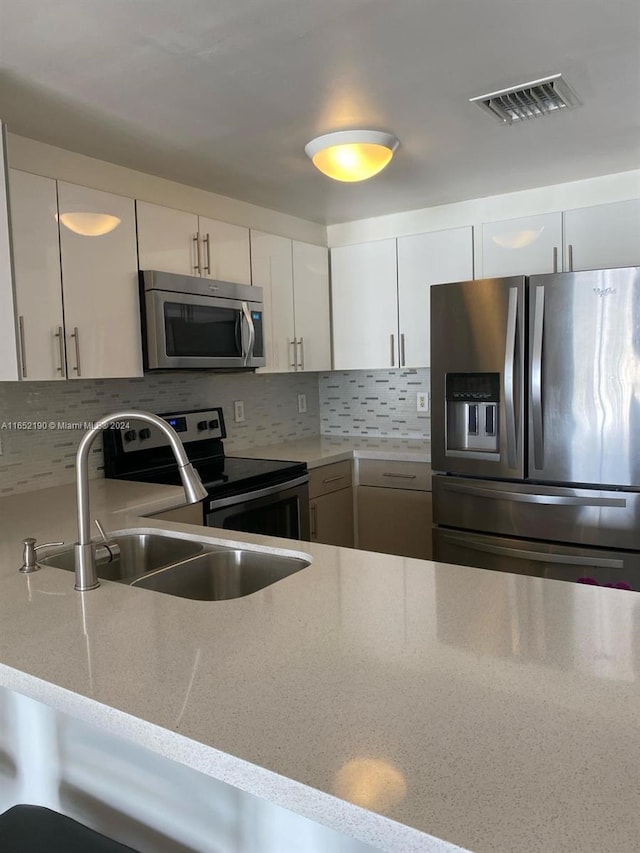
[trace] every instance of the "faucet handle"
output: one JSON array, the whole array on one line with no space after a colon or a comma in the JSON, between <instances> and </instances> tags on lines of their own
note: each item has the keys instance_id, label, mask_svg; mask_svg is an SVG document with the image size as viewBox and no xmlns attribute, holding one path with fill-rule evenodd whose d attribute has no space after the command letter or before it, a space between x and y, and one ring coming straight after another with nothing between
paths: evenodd
<instances>
[{"instance_id":1,"label":"faucet handle","mask_svg":"<svg viewBox=\"0 0 640 853\"><path fill-rule=\"evenodd\" d=\"M101 522L97 517L94 521L102 539L102 547L105 548L109 555L108 562L112 562L116 556L120 553L120 550L117 542L109 538Z\"/></svg>"},{"instance_id":2,"label":"faucet handle","mask_svg":"<svg viewBox=\"0 0 640 853\"><path fill-rule=\"evenodd\" d=\"M66 544L62 541L46 543L36 546L36 539L31 537L23 539L23 564L19 570L22 573L31 573L41 568L37 562L37 550L48 547L60 546Z\"/></svg>"}]
</instances>

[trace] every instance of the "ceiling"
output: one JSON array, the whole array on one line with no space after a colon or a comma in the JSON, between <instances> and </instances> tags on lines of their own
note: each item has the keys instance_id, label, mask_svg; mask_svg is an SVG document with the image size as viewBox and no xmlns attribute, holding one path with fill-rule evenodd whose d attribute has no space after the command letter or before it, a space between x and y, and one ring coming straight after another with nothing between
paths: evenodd
<instances>
[{"instance_id":1,"label":"ceiling","mask_svg":"<svg viewBox=\"0 0 640 853\"><path fill-rule=\"evenodd\" d=\"M640 6L636 0L375 0L108 0L0 0L0 115L13 133L326 224L634 169L640 166ZM388 169L363 184L340 184L318 174L304 153L305 143L318 134L354 127L393 131L402 143ZM506 128L467 100L471 97L561 72L583 103L578 109Z\"/></svg>"}]
</instances>

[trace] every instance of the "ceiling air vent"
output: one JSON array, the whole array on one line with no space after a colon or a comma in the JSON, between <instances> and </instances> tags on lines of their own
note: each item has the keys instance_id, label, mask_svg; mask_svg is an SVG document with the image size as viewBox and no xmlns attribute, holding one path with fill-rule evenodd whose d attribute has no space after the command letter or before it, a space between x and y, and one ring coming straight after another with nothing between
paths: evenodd
<instances>
[{"instance_id":1,"label":"ceiling air vent","mask_svg":"<svg viewBox=\"0 0 640 853\"><path fill-rule=\"evenodd\" d=\"M509 125L526 120L556 113L579 105L580 101L559 73L552 76L470 99L470 103L475 103L503 123Z\"/></svg>"}]
</instances>

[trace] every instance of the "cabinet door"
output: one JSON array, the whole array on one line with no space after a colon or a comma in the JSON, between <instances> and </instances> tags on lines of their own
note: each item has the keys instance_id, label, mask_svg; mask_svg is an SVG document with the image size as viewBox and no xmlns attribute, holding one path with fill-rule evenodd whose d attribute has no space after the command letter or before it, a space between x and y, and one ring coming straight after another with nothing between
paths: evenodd
<instances>
[{"instance_id":1,"label":"cabinet door","mask_svg":"<svg viewBox=\"0 0 640 853\"><path fill-rule=\"evenodd\" d=\"M417 368L430 366L430 285L456 281L465 281L473 278L473 245L472 226L458 228L403 237L397 240L398 264L398 291L400 346L400 362L403 367Z\"/></svg>"},{"instance_id":2,"label":"cabinet door","mask_svg":"<svg viewBox=\"0 0 640 853\"><path fill-rule=\"evenodd\" d=\"M6 137L4 125L0 121L0 380L14 381L19 378L18 366L15 302L12 270L8 194L8 173L6 153Z\"/></svg>"},{"instance_id":3,"label":"cabinet door","mask_svg":"<svg viewBox=\"0 0 640 853\"><path fill-rule=\"evenodd\" d=\"M202 274L213 279L251 285L250 242L248 228L243 227L199 216L198 226L200 235L202 258Z\"/></svg>"},{"instance_id":4,"label":"cabinet door","mask_svg":"<svg viewBox=\"0 0 640 853\"><path fill-rule=\"evenodd\" d=\"M298 342L298 369L309 371L331 370L330 314L328 256L328 250L320 246L294 241L292 245L293 263L295 332Z\"/></svg>"},{"instance_id":5,"label":"cabinet door","mask_svg":"<svg viewBox=\"0 0 640 853\"><path fill-rule=\"evenodd\" d=\"M332 292L332 318L334 357L334 369L371 369L395 367L399 366L396 249L396 239L386 239L381 241L336 248L331 251Z\"/></svg>"},{"instance_id":6,"label":"cabinet door","mask_svg":"<svg viewBox=\"0 0 640 853\"><path fill-rule=\"evenodd\" d=\"M626 201L573 210L565 211L564 216L565 252L565 271L574 271L640 265L640 199Z\"/></svg>"},{"instance_id":7,"label":"cabinet door","mask_svg":"<svg viewBox=\"0 0 640 853\"><path fill-rule=\"evenodd\" d=\"M562 224L562 213L553 213L497 222L486 223L482 224L482 277L486 278L556 272L561 270Z\"/></svg>"},{"instance_id":8,"label":"cabinet door","mask_svg":"<svg viewBox=\"0 0 640 853\"><path fill-rule=\"evenodd\" d=\"M359 549L431 560L431 548L432 506L431 493L412 490L358 486L358 545Z\"/></svg>"},{"instance_id":9,"label":"cabinet door","mask_svg":"<svg viewBox=\"0 0 640 853\"><path fill-rule=\"evenodd\" d=\"M55 180L15 170L10 170L11 214L17 313L19 325L21 377L28 380L52 380L66 378L65 360L59 238L57 218L57 192Z\"/></svg>"},{"instance_id":10,"label":"cabinet door","mask_svg":"<svg viewBox=\"0 0 640 853\"><path fill-rule=\"evenodd\" d=\"M292 243L290 239L257 231L251 231L251 260L253 285L263 287L264 305L263 329L266 365L257 372L287 372L295 370L294 345L293 271L292 262Z\"/></svg>"},{"instance_id":11,"label":"cabinet door","mask_svg":"<svg viewBox=\"0 0 640 853\"><path fill-rule=\"evenodd\" d=\"M347 488L315 498L310 501L310 541L344 547L354 547L353 488Z\"/></svg>"},{"instance_id":12,"label":"cabinet door","mask_svg":"<svg viewBox=\"0 0 640 853\"><path fill-rule=\"evenodd\" d=\"M198 215L142 201L136 201L139 270L156 270L187 275L200 275L202 262L201 249L198 243Z\"/></svg>"},{"instance_id":13,"label":"cabinet door","mask_svg":"<svg viewBox=\"0 0 640 853\"><path fill-rule=\"evenodd\" d=\"M69 378L99 378L143 376L142 361L134 204L132 199L66 183L58 182L61 259ZM96 227L95 214L111 217L118 220L113 229L105 233L102 227ZM73 221L66 214L75 214Z\"/></svg>"}]
</instances>

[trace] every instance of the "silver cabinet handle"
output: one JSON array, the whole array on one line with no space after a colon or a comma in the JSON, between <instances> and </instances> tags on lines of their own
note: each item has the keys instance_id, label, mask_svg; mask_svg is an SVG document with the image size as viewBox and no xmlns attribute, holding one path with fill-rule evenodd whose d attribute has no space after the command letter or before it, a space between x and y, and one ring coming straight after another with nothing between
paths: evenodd
<instances>
[{"instance_id":1,"label":"silver cabinet handle","mask_svg":"<svg viewBox=\"0 0 640 853\"><path fill-rule=\"evenodd\" d=\"M391 366L395 368L395 339L394 334L390 334L390 344Z\"/></svg>"},{"instance_id":2,"label":"silver cabinet handle","mask_svg":"<svg viewBox=\"0 0 640 853\"><path fill-rule=\"evenodd\" d=\"M403 332L400 336L401 352L401 359L400 363L402 367L406 366L405 343L405 335Z\"/></svg>"},{"instance_id":3,"label":"silver cabinet handle","mask_svg":"<svg viewBox=\"0 0 640 853\"><path fill-rule=\"evenodd\" d=\"M441 483L444 489L460 494L475 496L490 499L500 500L504 499L513 502L561 506L594 507L627 508L627 502L626 498L603 498L562 495L549 495L514 492L455 483L453 481Z\"/></svg>"},{"instance_id":4,"label":"silver cabinet handle","mask_svg":"<svg viewBox=\"0 0 640 853\"><path fill-rule=\"evenodd\" d=\"M505 556L516 559L526 559L542 563L603 568L624 569L624 561L619 559L603 559L595 557L552 554L547 554L539 552L512 548L482 542L474 541L472 537L468 538L445 534L440 530L440 536L446 541L464 546L470 550L481 551L491 554Z\"/></svg>"},{"instance_id":5,"label":"silver cabinet handle","mask_svg":"<svg viewBox=\"0 0 640 853\"><path fill-rule=\"evenodd\" d=\"M553 249L553 272L556 273L558 272L558 247L554 246Z\"/></svg>"},{"instance_id":6,"label":"silver cabinet handle","mask_svg":"<svg viewBox=\"0 0 640 853\"><path fill-rule=\"evenodd\" d=\"M504 371L504 395L506 418L507 463L509 468L515 468L517 464L515 394L515 360L516 356L518 303L518 289L514 287L509 290Z\"/></svg>"},{"instance_id":7,"label":"silver cabinet handle","mask_svg":"<svg viewBox=\"0 0 640 853\"><path fill-rule=\"evenodd\" d=\"M74 369L76 373L79 378L81 375L80 355L79 338L79 332L78 327L74 327L74 330L71 336L75 341L76 367L75 365Z\"/></svg>"},{"instance_id":8,"label":"silver cabinet handle","mask_svg":"<svg viewBox=\"0 0 640 853\"><path fill-rule=\"evenodd\" d=\"M569 244L568 249L568 262L569 270L567 271L573 272L573 248L572 244Z\"/></svg>"},{"instance_id":9,"label":"silver cabinet handle","mask_svg":"<svg viewBox=\"0 0 640 853\"><path fill-rule=\"evenodd\" d=\"M300 361L298 364L299 370L304 370L304 340L301 336L298 342L300 349Z\"/></svg>"},{"instance_id":10,"label":"silver cabinet handle","mask_svg":"<svg viewBox=\"0 0 640 853\"><path fill-rule=\"evenodd\" d=\"M19 343L20 349L21 373L23 378L27 377L25 342L24 323L24 318L21 314L19 317Z\"/></svg>"},{"instance_id":11,"label":"silver cabinet handle","mask_svg":"<svg viewBox=\"0 0 640 853\"><path fill-rule=\"evenodd\" d=\"M537 285L535 291L534 317L531 373L532 422L533 428L534 458L534 468L538 470L544 469L543 405L542 394L542 357L544 314L544 285Z\"/></svg>"},{"instance_id":12,"label":"silver cabinet handle","mask_svg":"<svg viewBox=\"0 0 640 853\"><path fill-rule=\"evenodd\" d=\"M330 483L339 481L345 479L345 475L339 475L337 476L331 477L323 479L323 484L330 484Z\"/></svg>"},{"instance_id":13,"label":"silver cabinet handle","mask_svg":"<svg viewBox=\"0 0 640 853\"><path fill-rule=\"evenodd\" d=\"M192 238L192 248L193 252L194 260L193 268L196 273L201 274L200 251L200 244L199 235L197 232Z\"/></svg>"},{"instance_id":14,"label":"silver cabinet handle","mask_svg":"<svg viewBox=\"0 0 640 853\"><path fill-rule=\"evenodd\" d=\"M290 366L293 370L297 370L298 365L297 358L297 339L294 337L290 342L289 340L289 345L293 347L293 358L291 362L290 361Z\"/></svg>"},{"instance_id":15,"label":"silver cabinet handle","mask_svg":"<svg viewBox=\"0 0 640 853\"><path fill-rule=\"evenodd\" d=\"M317 536L317 506L314 502L310 506L310 535L313 541Z\"/></svg>"},{"instance_id":16,"label":"silver cabinet handle","mask_svg":"<svg viewBox=\"0 0 640 853\"><path fill-rule=\"evenodd\" d=\"M417 475L413 474L392 473L391 472L387 473L383 473L382 476L387 477L405 479L412 480L416 479Z\"/></svg>"},{"instance_id":17,"label":"silver cabinet handle","mask_svg":"<svg viewBox=\"0 0 640 853\"><path fill-rule=\"evenodd\" d=\"M208 232L203 239L203 243L206 248L205 256L205 260L204 273L211 275L210 249L210 235Z\"/></svg>"},{"instance_id":18,"label":"silver cabinet handle","mask_svg":"<svg viewBox=\"0 0 640 853\"><path fill-rule=\"evenodd\" d=\"M54 336L54 337L58 338L59 353L60 361L60 365L56 370L62 375L60 376L65 377L65 346L63 330L62 326L59 326L57 331Z\"/></svg>"}]
</instances>

